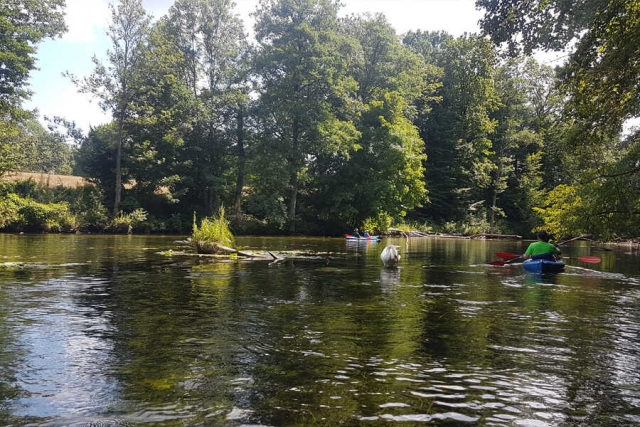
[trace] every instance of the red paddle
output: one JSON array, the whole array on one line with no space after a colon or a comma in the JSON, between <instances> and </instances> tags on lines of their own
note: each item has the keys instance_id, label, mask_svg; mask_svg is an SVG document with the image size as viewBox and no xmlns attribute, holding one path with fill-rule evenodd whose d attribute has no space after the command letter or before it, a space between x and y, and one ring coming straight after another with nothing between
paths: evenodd
<instances>
[{"instance_id":1,"label":"red paddle","mask_svg":"<svg viewBox=\"0 0 640 427\"><path fill-rule=\"evenodd\" d=\"M601 259L599 257L595 256L580 256L582 257L577 257L578 260L582 262L589 263L600 263L601 261Z\"/></svg>"},{"instance_id":2,"label":"red paddle","mask_svg":"<svg viewBox=\"0 0 640 427\"><path fill-rule=\"evenodd\" d=\"M600 258L595 256L582 256L580 257L574 258L582 262L589 263L593 263L593 264L602 262ZM508 261L493 261L489 264L495 266L502 266L512 263ZM511 259L515 260L515 257Z\"/></svg>"},{"instance_id":3,"label":"red paddle","mask_svg":"<svg viewBox=\"0 0 640 427\"><path fill-rule=\"evenodd\" d=\"M494 261L490 262L490 265L498 266L502 266L514 263L514 262L522 260L522 256L516 255L515 255L506 261ZM509 254L512 255L514 254Z\"/></svg>"},{"instance_id":4,"label":"red paddle","mask_svg":"<svg viewBox=\"0 0 640 427\"><path fill-rule=\"evenodd\" d=\"M520 256L512 253L502 252L498 252L494 254L499 258L505 259L507 260L515 258Z\"/></svg>"}]
</instances>

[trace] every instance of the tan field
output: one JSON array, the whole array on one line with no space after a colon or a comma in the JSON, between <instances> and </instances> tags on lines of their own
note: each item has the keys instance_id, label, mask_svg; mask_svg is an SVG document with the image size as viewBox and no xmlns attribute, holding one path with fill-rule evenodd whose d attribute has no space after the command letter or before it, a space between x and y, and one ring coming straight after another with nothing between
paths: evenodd
<instances>
[{"instance_id":1,"label":"tan field","mask_svg":"<svg viewBox=\"0 0 640 427\"><path fill-rule=\"evenodd\" d=\"M32 179L40 186L46 188L55 188L61 186L67 188L78 188L87 185L91 185L85 178L77 176L71 176L40 173L14 172L16 173L10 173L0 178L2 181L16 181Z\"/></svg>"},{"instance_id":2,"label":"tan field","mask_svg":"<svg viewBox=\"0 0 640 427\"><path fill-rule=\"evenodd\" d=\"M13 172L1 177L0 180L9 182L14 181L18 181L31 179L35 181L37 185L43 188L56 188L60 186L67 188L76 188L88 185L94 185L82 177L41 173ZM159 187L154 193L158 195L166 194L170 193L167 187ZM132 189L135 185L135 181L122 184L125 189Z\"/></svg>"}]
</instances>

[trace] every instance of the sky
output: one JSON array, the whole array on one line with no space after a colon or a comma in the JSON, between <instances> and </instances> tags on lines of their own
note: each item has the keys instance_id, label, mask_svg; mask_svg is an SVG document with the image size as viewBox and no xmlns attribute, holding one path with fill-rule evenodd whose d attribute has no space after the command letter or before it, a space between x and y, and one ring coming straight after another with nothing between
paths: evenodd
<instances>
[{"instance_id":1,"label":"sky","mask_svg":"<svg viewBox=\"0 0 640 427\"><path fill-rule=\"evenodd\" d=\"M25 108L37 109L40 116L60 116L74 122L86 132L91 127L110 122L110 116L102 112L97 102L87 94L80 94L69 78L62 75L66 71L78 77L88 76L94 68L92 56L103 57L110 45L105 32L109 23L108 0L66 0L66 20L69 31L61 38L46 40L39 45L36 64L39 69L31 72L29 89L34 93L29 101L25 102ZM399 35L411 30L436 31L445 31L454 36L479 32L478 22L482 15L475 7L475 0L342 0L341 14L383 13ZM236 0L236 13L244 20L246 30L250 31L253 25L250 15L258 4L258 0ZM165 14L174 0L142 0L145 7L156 19Z\"/></svg>"}]
</instances>

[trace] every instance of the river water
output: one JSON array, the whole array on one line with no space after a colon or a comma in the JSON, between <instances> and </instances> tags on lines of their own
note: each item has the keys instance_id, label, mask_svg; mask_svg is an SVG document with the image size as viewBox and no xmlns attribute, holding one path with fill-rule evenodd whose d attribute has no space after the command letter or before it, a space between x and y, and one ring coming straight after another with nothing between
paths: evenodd
<instances>
[{"instance_id":1,"label":"river water","mask_svg":"<svg viewBox=\"0 0 640 427\"><path fill-rule=\"evenodd\" d=\"M381 243L348 244L342 239L286 238L240 238L237 243L245 250L270 250L285 259L280 262L221 260L185 254L172 236L11 235L0 235L0 425L5 426L357 426L419 425L540 426L616 426L640 424L640 255L627 249L604 250L581 241L563 248L568 270L556 276L525 275L520 266L496 267L489 265L498 251L522 253L528 243L445 239L384 239ZM399 245L402 258L397 269L384 269L378 255L390 243ZM575 258L586 254L603 258L600 264L584 264Z\"/></svg>"}]
</instances>

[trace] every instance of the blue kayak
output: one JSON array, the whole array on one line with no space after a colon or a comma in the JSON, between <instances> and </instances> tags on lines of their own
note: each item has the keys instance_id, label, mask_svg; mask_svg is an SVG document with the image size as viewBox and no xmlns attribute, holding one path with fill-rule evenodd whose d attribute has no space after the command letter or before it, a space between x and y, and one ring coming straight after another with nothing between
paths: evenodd
<instances>
[{"instance_id":1,"label":"blue kayak","mask_svg":"<svg viewBox=\"0 0 640 427\"><path fill-rule=\"evenodd\" d=\"M345 237L347 241L368 242L377 242L381 240L381 236L370 236L366 237L360 236L359 237L348 234L346 234Z\"/></svg>"},{"instance_id":2,"label":"blue kayak","mask_svg":"<svg viewBox=\"0 0 640 427\"><path fill-rule=\"evenodd\" d=\"M526 259L522 264L525 271L529 273L535 273L539 274L544 273L560 273L564 271L565 267L565 263L561 261L553 261L538 259L539 260Z\"/></svg>"}]
</instances>

